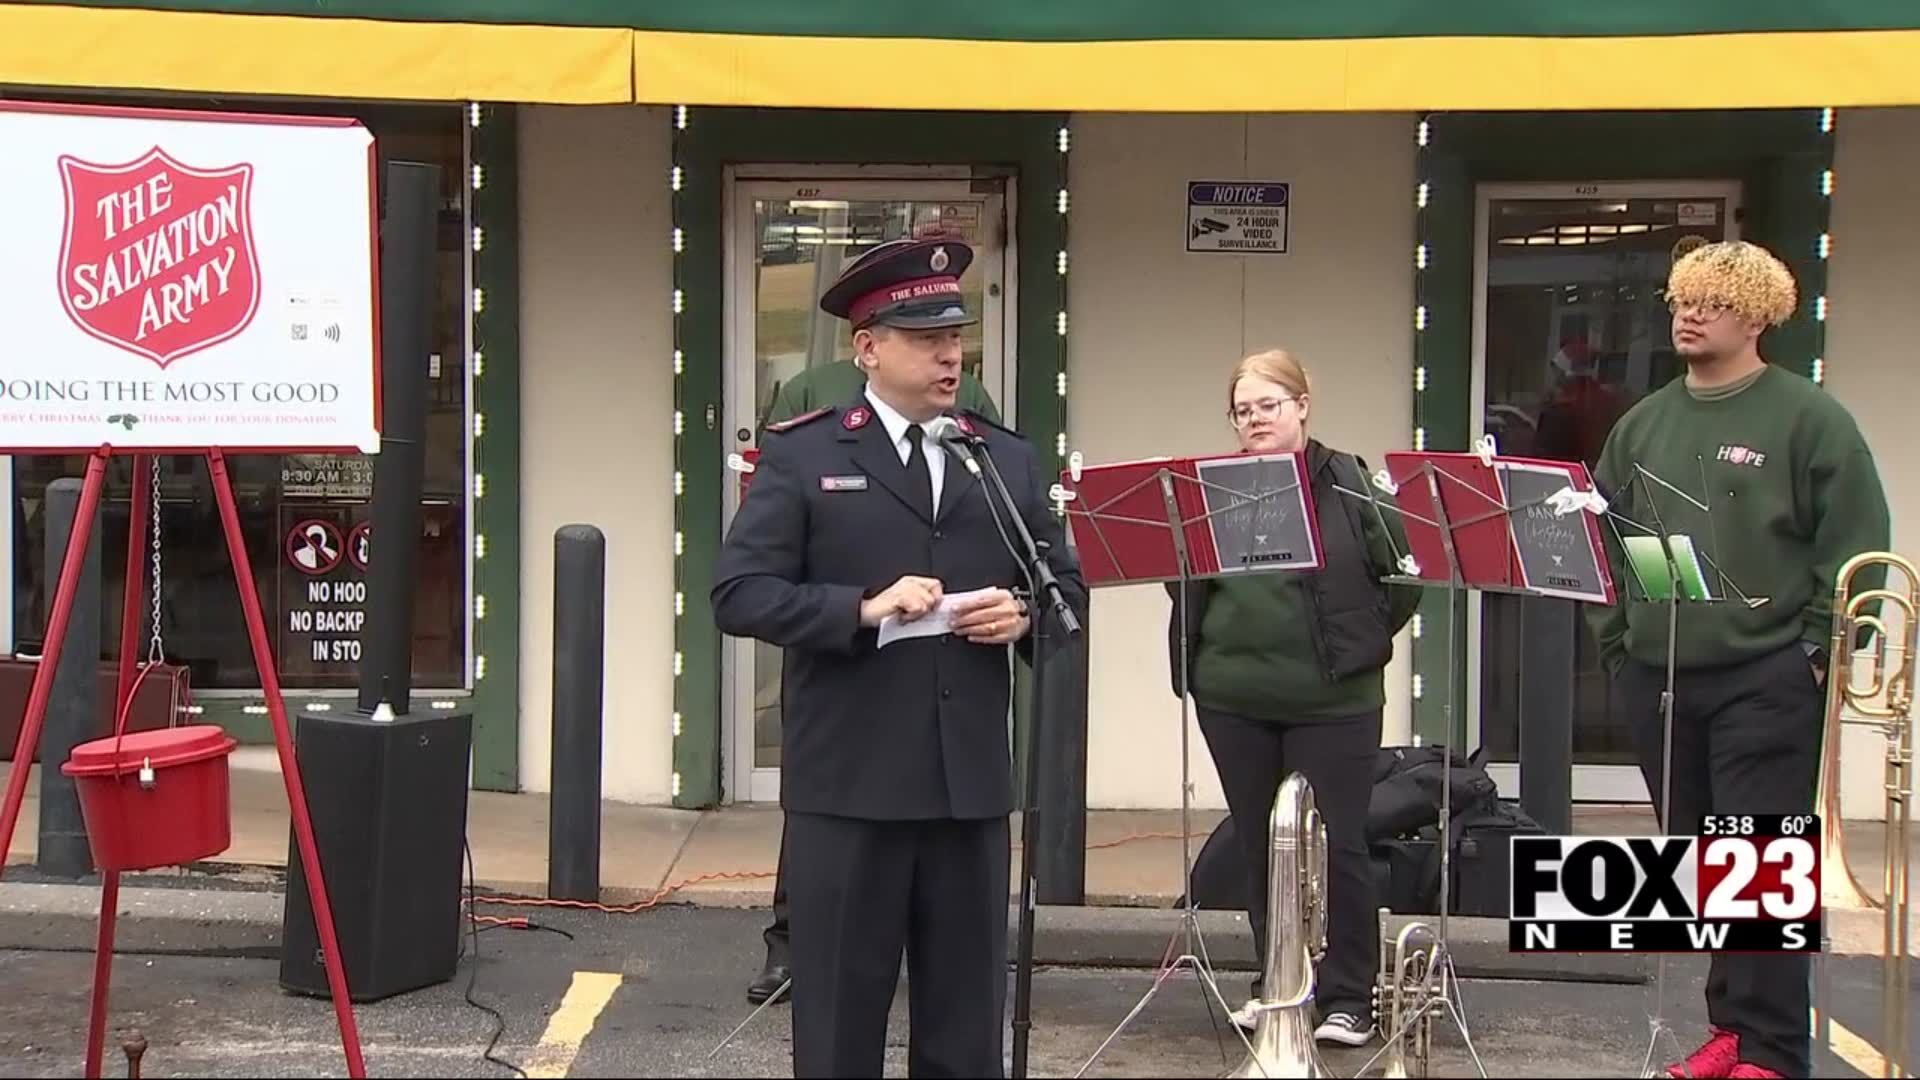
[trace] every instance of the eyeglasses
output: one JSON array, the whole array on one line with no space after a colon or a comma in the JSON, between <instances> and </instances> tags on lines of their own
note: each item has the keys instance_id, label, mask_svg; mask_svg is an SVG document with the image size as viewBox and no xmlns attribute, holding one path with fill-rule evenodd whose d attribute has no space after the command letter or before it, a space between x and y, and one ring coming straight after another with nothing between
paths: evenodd
<instances>
[{"instance_id":1,"label":"eyeglasses","mask_svg":"<svg viewBox=\"0 0 1920 1080\"><path fill-rule=\"evenodd\" d=\"M1228 410L1229 419L1235 428L1243 428L1252 422L1256 413L1262 420L1271 420L1277 418L1284 404L1297 399L1290 397L1262 399L1258 401L1236 405Z\"/></svg>"},{"instance_id":2,"label":"eyeglasses","mask_svg":"<svg viewBox=\"0 0 1920 1080\"><path fill-rule=\"evenodd\" d=\"M1667 305L1671 314L1679 316L1685 313L1692 313L1704 321L1714 321L1732 310L1732 304L1721 300L1683 301L1670 299Z\"/></svg>"}]
</instances>

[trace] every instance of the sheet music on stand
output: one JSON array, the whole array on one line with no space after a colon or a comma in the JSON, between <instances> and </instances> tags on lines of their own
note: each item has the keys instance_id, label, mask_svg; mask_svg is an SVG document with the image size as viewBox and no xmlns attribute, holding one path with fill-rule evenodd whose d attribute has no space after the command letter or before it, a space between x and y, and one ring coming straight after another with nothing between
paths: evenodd
<instances>
[{"instance_id":1,"label":"sheet music on stand","mask_svg":"<svg viewBox=\"0 0 1920 1080\"><path fill-rule=\"evenodd\" d=\"M1082 468L1077 452L1052 493L1062 507L1089 588L1175 582L1181 688L1190 687L1188 584L1195 580L1284 571L1315 572L1325 557L1304 452L1152 458ZM1209 1017L1215 1001L1229 1018L1234 1010L1221 994L1197 919L1192 882L1191 821L1191 696L1181 693L1181 784L1184 951L1161 968L1151 987L1075 1075L1083 1074L1145 1008L1175 971L1189 967L1208 993ZM1255 1052L1247 1032L1228 1022L1249 1054Z\"/></svg>"},{"instance_id":2,"label":"sheet music on stand","mask_svg":"<svg viewBox=\"0 0 1920 1080\"><path fill-rule=\"evenodd\" d=\"M1385 1036L1383 1048L1359 1070L1363 1073L1432 1012L1445 1011L1457 1027L1481 1077L1487 1074L1472 1044L1451 950L1451 769L1455 751L1458 647L1454 629L1460 596L1470 590L1614 605L1616 594L1598 519L1606 507L1583 463L1499 456L1490 436L1468 452L1397 451L1386 454L1386 467L1373 474L1364 492L1335 483L1338 493L1367 503L1384 527L1386 511L1401 516L1409 551L1392 550L1402 573L1382 578L1390 583L1447 588L1448 660L1438 840L1441 856L1437 971L1440 987ZM1394 501L1385 503L1375 492L1384 492Z\"/></svg>"},{"instance_id":3,"label":"sheet music on stand","mask_svg":"<svg viewBox=\"0 0 1920 1080\"><path fill-rule=\"evenodd\" d=\"M1769 602L1769 598L1748 595L1722 569L1712 555L1718 541L1711 505L1635 462L1631 476L1613 495L1605 515L1622 550L1622 561L1641 590L1636 597L1630 588L1625 603L1661 604L1667 608L1665 679L1661 697L1663 740L1659 816L1661 829L1670 834L1677 832L1671 818L1672 755L1679 613L1682 606L1737 603L1754 609ZM1659 1075L1652 1057L1663 1036L1672 1044L1676 1058L1685 1052L1672 1028L1665 1021L1667 955L1656 956L1655 1005L1649 1016L1649 1041L1640 1076ZM1704 518L1708 533L1703 551L1701 536L1669 529L1667 515L1660 513L1658 495L1663 491L1678 502L1681 511ZM1701 494L1708 495L1704 458L1697 458ZM1636 495L1644 495L1649 521L1636 520L1640 505ZM1824 1023L1827 1012L1823 1001L1819 1012ZM1621 531L1621 525L1635 531L1631 535ZM1631 508L1632 514L1619 509L1623 504Z\"/></svg>"}]
</instances>

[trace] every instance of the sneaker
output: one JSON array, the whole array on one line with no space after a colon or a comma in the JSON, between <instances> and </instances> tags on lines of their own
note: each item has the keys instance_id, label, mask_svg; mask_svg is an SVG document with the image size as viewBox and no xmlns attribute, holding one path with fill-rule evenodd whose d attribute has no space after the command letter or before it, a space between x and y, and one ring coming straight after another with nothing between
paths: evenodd
<instances>
[{"instance_id":1,"label":"sneaker","mask_svg":"<svg viewBox=\"0 0 1920 1080\"><path fill-rule=\"evenodd\" d=\"M1736 1067L1753 1067L1738 1065L1738 1036L1731 1031L1715 1028L1711 1039L1683 1062L1668 1066L1665 1076L1677 1078L1685 1077L1717 1079L1743 1075L1769 1075L1764 1073L1756 1074L1744 1074L1736 1072Z\"/></svg>"},{"instance_id":2,"label":"sneaker","mask_svg":"<svg viewBox=\"0 0 1920 1080\"><path fill-rule=\"evenodd\" d=\"M1231 1020L1238 1027L1249 1032L1257 1030L1259 1015L1259 998L1251 998L1231 1015Z\"/></svg>"},{"instance_id":3,"label":"sneaker","mask_svg":"<svg viewBox=\"0 0 1920 1080\"><path fill-rule=\"evenodd\" d=\"M1340 1011L1329 1014L1315 1031L1316 1040L1341 1043L1350 1046L1363 1046L1374 1036L1374 1023L1349 1012Z\"/></svg>"},{"instance_id":4,"label":"sneaker","mask_svg":"<svg viewBox=\"0 0 1920 1080\"><path fill-rule=\"evenodd\" d=\"M1740 1062L1734 1065L1726 1076L1740 1080L1779 1080L1783 1074L1762 1066L1744 1062Z\"/></svg>"}]
</instances>

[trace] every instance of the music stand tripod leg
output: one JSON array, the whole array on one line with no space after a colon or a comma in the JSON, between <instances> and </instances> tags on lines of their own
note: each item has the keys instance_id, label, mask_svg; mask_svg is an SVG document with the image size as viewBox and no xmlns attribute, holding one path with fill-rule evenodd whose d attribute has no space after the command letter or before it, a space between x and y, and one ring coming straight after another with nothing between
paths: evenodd
<instances>
[{"instance_id":1,"label":"music stand tripod leg","mask_svg":"<svg viewBox=\"0 0 1920 1080\"><path fill-rule=\"evenodd\" d=\"M1673 736L1676 694L1677 662L1677 633L1680 602L1681 582L1677 560L1673 553L1671 541L1654 505L1656 527L1668 566L1669 590L1665 681L1661 697L1663 740L1661 775L1660 827L1663 834L1676 835L1671 808L1673 781ZM1645 1078L1659 1075L1653 1056L1663 1033L1672 1044L1676 1055L1682 1052L1676 1033L1665 1022L1667 955L1663 953L1656 955L1655 1006L1649 1017L1649 1040L1641 1074Z\"/></svg>"},{"instance_id":2,"label":"music stand tripod leg","mask_svg":"<svg viewBox=\"0 0 1920 1080\"><path fill-rule=\"evenodd\" d=\"M1179 935L1184 935L1187 949L1159 972L1155 982L1075 1074L1081 1076L1144 1009L1174 971L1189 966L1200 981L1204 1000L1210 991L1209 1008L1217 1001L1229 1018L1229 1024L1251 1054L1252 1048L1245 1032L1231 1022L1232 1008L1220 992L1198 923L1193 892L1191 845L1191 729L1193 722L1190 679L1189 646L1191 632L1188 593L1192 577L1190 553L1186 543L1184 524L1173 488L1174 475L1162 469L1159 478L1177 559L1178 575L1177 601L1179 634L1181 762L1181 840L1184 894Z\"/></svg>"}]
</instances>

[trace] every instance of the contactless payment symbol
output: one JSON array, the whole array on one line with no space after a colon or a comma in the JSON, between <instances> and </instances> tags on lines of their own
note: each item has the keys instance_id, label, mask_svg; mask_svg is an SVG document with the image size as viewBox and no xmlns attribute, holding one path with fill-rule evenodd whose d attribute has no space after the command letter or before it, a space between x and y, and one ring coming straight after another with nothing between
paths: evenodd
<instances>
[{"instance_id":1,"label":"contactless payment symbol","mask_svg":"<svg viewBox=\"0 0 1920 1080\"><path fill-rule=\"evenodd\" d=\"M294 526L286 537L286 552L289 563L304 573L317 576L327 574L339 565L344 553L344 547L339 531L333 523L318 519L309 519Z\"/></svg>"}]
</instances>

